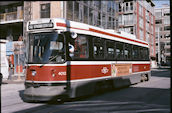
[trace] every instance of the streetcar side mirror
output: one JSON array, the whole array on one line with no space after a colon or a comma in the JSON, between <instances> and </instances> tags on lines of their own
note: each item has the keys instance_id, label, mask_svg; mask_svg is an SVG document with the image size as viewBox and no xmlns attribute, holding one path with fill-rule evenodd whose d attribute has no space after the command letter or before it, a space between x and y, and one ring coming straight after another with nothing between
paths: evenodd
<instances>
[{"instance_id":1,"label":"streetcar side mirror","mask_svg":"<svg viewBox=\"0 0 172 113\"><path fill-rule=\"evenodd\" d=\"M75 39L77 38L77 33L73 32L72 31L71 36L74 40Z\"/></svg>"},{"instance_id":2,"label":"streetcar side mirror","mask_svg":"<svg viewBox=\"0 0 172 113\"><path fill-rule=\"evenodd\" d=\"M71 44L69 44L69 56L72 57L74 56L74 46Z\"/></svg>"}]
</instances>

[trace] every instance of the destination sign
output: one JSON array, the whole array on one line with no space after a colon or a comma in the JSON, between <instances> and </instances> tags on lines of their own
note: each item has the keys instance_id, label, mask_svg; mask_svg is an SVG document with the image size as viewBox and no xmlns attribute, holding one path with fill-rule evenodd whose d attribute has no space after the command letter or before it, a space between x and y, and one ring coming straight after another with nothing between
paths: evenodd
<instances>
[{"instance_id":1,"label":"destination sign","mask_svg":"<svg viewBox=\"0 0 172 113\"><path fill-rule=\"evenodd\" d=\"M29 30L38 29L49 28L53 28L54 27L53 23L49 22L51 23L47 23L37 24L30 24L28 27Z\"/></svg>"}]
</instances>

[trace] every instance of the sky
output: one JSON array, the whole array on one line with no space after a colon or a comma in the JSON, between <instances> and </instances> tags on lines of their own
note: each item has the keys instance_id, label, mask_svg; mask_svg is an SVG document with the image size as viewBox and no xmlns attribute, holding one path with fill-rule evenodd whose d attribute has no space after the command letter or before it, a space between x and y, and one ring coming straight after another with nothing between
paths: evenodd
<instances>
[{"instance_id":1,"label":"sky","mask_svg":"<svg viewBox=\"0 0 172 113\"><path fill-rule=\"evenodd\" d=\"M162 4L169 4L170 6L170 0L153 0L154 5L155 3L155 8L161 7Z\"/></svg>"}]
</instances>

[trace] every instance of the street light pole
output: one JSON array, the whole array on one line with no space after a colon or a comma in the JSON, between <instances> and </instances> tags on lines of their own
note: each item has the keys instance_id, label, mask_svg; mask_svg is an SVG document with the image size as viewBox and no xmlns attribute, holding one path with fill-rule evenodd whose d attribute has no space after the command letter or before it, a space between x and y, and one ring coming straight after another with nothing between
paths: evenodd
<instances>
[{"instance_id":1,"label":"street light pole","mask_svg":"<svg viewBox=\"0 0 172 113\"><path fill-rule=\"evenodd\" d=\"M1 72L0 73L0 113L1 111L1 87L3 76Z\"/></svg>"},{"instance_id":2,"label":"street light pole","mask_svg":"<svg viewBox=\"0 0 172 113\"><path fill-rule=\"evenodd\" d=\"M159 26L158 29L158 63L160 68L161 63L160 65L161 61L161 57L160 54L161 56L160 51L161 53L160 48L160 41L159 30Z\"/></svg>"}]
</instances>

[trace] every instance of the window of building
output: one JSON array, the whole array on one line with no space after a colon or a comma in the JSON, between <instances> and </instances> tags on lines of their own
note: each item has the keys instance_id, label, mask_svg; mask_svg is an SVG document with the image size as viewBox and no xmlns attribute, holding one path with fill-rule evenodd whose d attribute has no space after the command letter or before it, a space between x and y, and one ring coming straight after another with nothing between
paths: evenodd
<instances>
[{"instance_id":1,"label":"window of building","mask_svg":"<svg viewBox=\"0 0 172 113\"><path fill-rule=\"evenodd\" d=\"M127 12L129 8L128 7L128 2L126 2L126 10Z\"/></svg>"},{"instance_id":2,"label":"window of building","mask_svg":"<svg viewBox=\"0 0 172 113\"><path fill-rule=\"evenodd\" d=\"M155 24L162 24L162 20L155 20Z\"/></svg>"},{"instance_id":3,"label":"window of building","mask_svg":"<svg viewBox=\"0 0 172 113\"><path fill-rule=\"evenodd\" d=\"M165 33L164 38L170 38L170 34L166 34Z\"/></svg>"},{"instance_id":4,"label":"window of building","mask_svg":"<svg viewBox=\"0 0 172 113\"><path fill-rule=\"evenodd\" d=\"M149 23L149 11L146 11L146 19Z\"/></svg>"},{"instance_id":5,"label":"window of building","mask_svg":"<svg viewBox=\"0 0 172 113\"><path fill-rule=\"evenodd\" d=\"M139 31L140 31L139 35L140 33L140 39L143 40L144 40L143 32L144 31L140 29Z\"/></svg>"},{"instance_id":6,"label":"window of building","mask_svg":"<svg viewBox=\"0 0 172 113\"><path fill-rule=\"evenodd\" d=\"M156 46L158 46L158 43L156 43Z\"/></svg>"},{"instance_id":7,"label":"window of building","mask_svg":"<svg viewBox=\"0 0 172 113\"><path fill-rule=\"evenodd\" d=\"M73 20L73 1L68 1L67 4L67 19L69 20Z\"/></svg>"},{"instance_id":8,"label":"window of building","mask_svg":"<svg viewBox=\"0 0 172 113\"><path fill-rule=\"evenodd\" d=\"M93 25L94 21L93 20L93 16L94 10L91 8L89 8L89 24L92 25Z\"/></svg>"},{"instance_id":9,"label":"window of building","mask_svg":"<svg viewBox=\"0 0 172 113\"><path fill-rule=\"evenodd\" d=\"M122 20L122 15L119 15L118 18L119 25L123 25Z\"/></svg>"},{"instance_id":10,"label":"window of building","mask_svg":"<svg viewBox=\"0 0 172 113\"><path fill-rule=\"evenodd\" d=\"M161 32L162 30L163 32L163 27L159 27Z\"/></svg>"},{"instance_id":11,"label":"window of building","mask_svg":"<svg viewBox=\"0 0 172 113\"><path fill-rule=\"evenodd\" d=\"M139 25L142 29L143 27L143 18L141 17L139 17Z\"/></svg>"},{"instance_id":12,"label":"window of building","mask_svg":"<svg viewBox=\"0 0 172 113\"><path fill-rule=\"evenodd\" d=\"M149 28L149 24L150 23L146 22L146 31L150 31Z\"/></svg>"},{"instance_id":13,"label":"window of building","mask_svg":"<svg viewBox=\"0 0 172 113\"><path fill-rule=\"evenodd\" d=\"M133 10L133 2L130 2L130 10Z\"/></svg>"},{"instance_id":14,"label":"window of building","mask_svg":"<svg viewBox=\"0 0 172 113\"><path fill-rule=\"evenodd\" d=\"M119 2L119 12L123 11L122 10L122 6Z\"/></svg>"},{"instance_id":15,"label":"window of building","mask_svg":"<svg viewBox=\"0 0 172 113\"><path fill-rule=\"evenodd\" d=\"M101 12L98 12L97 25L98 26L100 27L101 25Z\"/></svg>"},{"instance_id":16,"label":"window of building","mask_svg":"<svg viewBox=\"0 0 172 113\"><path fill-rule=\"evenodd\" d=\"M88 8L85 4L84 9L84 23L88 24Z\"/></svg>"},{"instance_id":17,"label":"window of building","mask_svg":"<svg viewBox=\"0 0 172 113\"><path fill-rule=\"evenodd\" d=\"M161 18L162 16L162 12L155 12L155 17L157 18Z\"/></svg>"},{"instance_id":18,"label":"window of building","mask_svg":"<svg viewBox=\"0 0 172 113\"><path fill-rule=\"evenodd\" d=\"M45 3L47 4L41 4L41 8L40 13L41 13L40 17L43 18L50 18L50 3Z\"/></svg>"},{"instance_id":19,"label":"window of building","mask_svg":"<svg viewBox=\"0 0 172 113\"><path fill-rule=\"evenodd\" d=\"M167 42L166 45L170 45L170 42Z\"/></svg>"},{"instance_id":20,"label":"window of building","mask_svg":"<svg viewBox=\"0 0 172 113\"><path fill-rule=\"evenodd\" d=\"M170 53L171 52L170 49L166 49L166 53Z\"/></svg>"},{"instance_id":21,"label":"window of building","mask_svg":"<svg viewBox=\"0 0 172 113\"><path fill-rule=\"evenodd\" d=\"M143 13L143 8L140 4L139 6L139 13L142 17Z\"/></svg>"},{"instance_id":22,"label":"window of building","mask_svg":"<svg viewBox=\"0 0 172 113\"><path fill-rule=\"evenodd\" d=\"M83 22L83 18L85 17L83 15L84 11L83 13L84 8L82 7L85 7L81 4L79 4L79 22Z\"/></svg>"},{"instance_id":23,"label":"window of building","mask_svg":"<svg viewBox=\"0 0 172 113\"><path fill-rule=\"evenodd\" d=\"M74 21L78 21L79 23L79 3L78 2L74 2Z\"/></svg>"},{"instance_id":24,"label":"window of building","mask_svg":"<svg viewBox=\"0 0 172 113\"><path fill-rule=\"evenodd\" d=\"M164 24L170 24L170 17L164 17Z\"/></svg>"},{"instance_id":25,"label":"window of building","mask_svg":"<svg viewBox=\"0 0 172 113\"><path fill-rule=\"evenodd\" d=\"M149 34L150 33L146 32L146 42L149 42Z\"/></svg>"},{"instance_id":26,"label":"window of building","mask_svg":"<svg viewBox=\"0 0 172 113\"><path fill-rule=\"evenodd\" d=\"M89 4L87 3L89 2L84 0L84 3L87 4Z\"/></svg>"},{"instance_id":27,"label":"window of building","mask_svg":"<svg viewBox=\"0 0 172 113\"><path fill-rule=\"evenodd\" d=\"M165 26L164 29L164 31L166 31L170 30L170 26Z\"/></svg>"},{"instance_id":28,"label":"window of building","mask_svg":"<svg viewBox=\"0 0 172 113\"><path fill-rule=\"evenodd\" d=\"M164 16L170 16L170 13L164 13Z\"/></svg>"},{"instance_id":29,"label":"window of building","mask_svg":"<svg viewBox=\"0 0 172 113\"><path fill-rule=\"evenodd\" d=\"M108 1L107 6L107 11L110 13L112 10L112 2L110 1Z\"/></svg>"},{"instance_id":30,"label":"window of building","mask_svg":"<svg viewBox=\"0 0 172 113\"><path fill-rule=\"evenodd\" d=\"M160 38L163 38L162 34L161 36L160 34Z\"/></svg>"},{"instance_id":31,"label":"window of building","mask_svg":"<svg viewBox=\"0 0 172 113\"><path fill-rule=\"evenodd\" d=\"M134 28L132 27L130 27L130 33L133 34L134 34Z\"/></svg>"}]
</instances>

